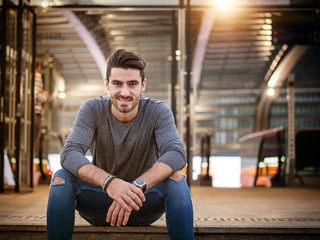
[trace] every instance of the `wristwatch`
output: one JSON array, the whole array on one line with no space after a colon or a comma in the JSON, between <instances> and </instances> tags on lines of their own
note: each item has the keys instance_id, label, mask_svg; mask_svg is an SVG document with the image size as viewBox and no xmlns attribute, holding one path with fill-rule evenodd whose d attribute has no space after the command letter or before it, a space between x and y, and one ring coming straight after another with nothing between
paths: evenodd
<instances>
[{"instance_id":1,"label":"wristwatch","mask_svg":"<svg viewBox=\"0 0 320 240\"><path fill-rule=\"evenodd\" d=\"M144 180L142 179L136 179L133 183L138 187L140 187L141 188L143 193L147 190L146 189L147 186Z\"/></svg>"}]
</instances>

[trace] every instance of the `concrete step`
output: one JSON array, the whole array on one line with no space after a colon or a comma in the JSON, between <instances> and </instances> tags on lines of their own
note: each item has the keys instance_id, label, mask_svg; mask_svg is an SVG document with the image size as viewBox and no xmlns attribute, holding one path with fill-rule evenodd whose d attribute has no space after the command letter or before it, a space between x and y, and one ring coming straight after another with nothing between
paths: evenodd
<instances>
[{"instance_id":1,"label":"concrete step","mask_svg":"<svg viewBox=\"0 0 320 240\"><path fill-rule=\"evenodd\" d=\"M209 187L194 187L190 188L194 209L194 223L195 239L200 240L204 239L227 240L251 240L273 240L320 239L320 188L288 188L220 189ZM0 239L24 239L29 240L45 239L46 229L46 210L49 186L40 185L31 193L18 194L12 193L0 194ZM74 239L86 240L95 239L107 239L142 240L147 239L158 240L169 239L165 223L165 217L148 227L95 227L90 225L76 213Z\"/></svg>"},{"instance_id":2,"label":"concrete step","mask_svg":"<svg viewBox=\"0 0 320 240\"><path fill-rule=\"evenodd\" d=\"M262 228L213 228L200 228L195 233L195 239L200 240L207 240L209 239L222 240L230 239L239 240L299 240L303 239L318 240L320 239L320 233L319 229L304 229ZM73 235L73 239L80 240L87 240L91 239L100 240L163 240L170 239L165 229L154 227L128 227L116 229L115 228L93 227L76 227ZM46 233L46 228L39 226L0 226L0 240L15 240L19 239L28 240L41 240L45 239Z\"/></svg>"},{"instance_id":3,"label":"concrete step","mask_svg":"<svg viewBox=\"0 0 320 240\"><path fill-rule=\"evenodd\" d=\"M195 224L194 228L195 234L195 239L202 240L208 239L223 240L229 239L242 240L276 240L320 239L320 219L306 218L270 218L257 219L251 218L195 218ZM155 240L164 240L169 238L165 224L165 220L162 218L153 225L146 227L97 227L89 225L80 217L76 217L76 225L74 230L73 239L80 240L99 239L118 240L142 240L146 239ZM46 229L45 220L45 216L14 216L0 216L0 240L20 239L31 240L45 239Z\"/></svg>"}]
</instances>

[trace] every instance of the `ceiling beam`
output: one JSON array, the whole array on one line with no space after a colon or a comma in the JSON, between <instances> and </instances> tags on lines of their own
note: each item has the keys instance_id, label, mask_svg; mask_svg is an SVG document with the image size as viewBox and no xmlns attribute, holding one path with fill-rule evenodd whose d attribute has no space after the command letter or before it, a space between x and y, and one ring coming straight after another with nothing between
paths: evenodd
<instances>
[{"instance_id":1,"label":"ceiling beam","mask_svg":"<svg viewBox=\"0 0 320 240\"><path fill-rule=\"evenodd\" d=\"M198 89L200 82L201 75L203 63L205 56L206 51L208 42L210 38L211 29L212 29L216 15L213 11L214 10L210 9L205 11L203 15L199 32L197 38L194 54L192 65L192 69L191 86L195 91Z\"/></svg>"},{"instance_id":2,"label":"ceiling beam","mask_svg":"<svg viewBox=\"0 0 320 240\"><path fill-rule=\"evenodd\" d=\"M64 11L64 16L68 19L69 23L73 26L75 30L79 35L87 47L93 58L99 70L100 74L103 80L105 78L106 64L106 60L102 51L90 32L89 31L75 14L71 11Z\"/></svg>"},{"instance_id":3,"label":"ceiling beam","mask_svg":"<svg viewBox=\"0 0 320 240\"><path fill-rule=\"evenodd\" d=\"M294 67L304 54L309 48L309 46L303 45L295 45L279 64L277 68L270 77L268 83L269 87L280 88L288 77ZM256 121L256 126L255 131L261 131L267 129L268 125L269 114L272 102L276 99L277 96L271 97L267 96L264 90L257 106ZM270 85L269 83L274 81L274 84Z\"/></svg>"}]
</instances>

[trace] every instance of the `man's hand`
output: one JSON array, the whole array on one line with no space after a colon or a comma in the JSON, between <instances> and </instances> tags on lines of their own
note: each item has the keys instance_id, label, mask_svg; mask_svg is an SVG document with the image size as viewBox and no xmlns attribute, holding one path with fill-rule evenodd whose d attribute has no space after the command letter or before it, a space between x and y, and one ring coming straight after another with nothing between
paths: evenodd
<instances>
[{"instance_id":1,"label":"man's hand","mask_svg":"<svg viewBox=\"0 0 320 240\"><path fill-rule=\"evenodd\" d=\"M141 189L136 186L116 177L109 185L107 188L107 192L110 197L115 201L111 206L108 211L107 218L108 223L111 219L111 223L115 224L117 218L121 226L121 222L126 225L131 212L134 209L138 211L142 204L145 200L145 197ZM99 168L91 164L86 164L81 167L78 171L79 177L83 180L99 186L101 186L106 178L110 174Z\"/></svg>"},{"instance_id":2,"label":"man's hand","mask_svg":"<svg viewBox=\"0 0 320 240\"><path fill-rule=\"evenodd\" d=\"M132 184L122 180L118 178L115 178L110 184L107 189L107 192L109 196L110 197L116 202L116 206L114 206L114 209L109 209L107 217L108 215L109 217L109 212L112 216L112 220L114 218L114 214L119 214L119 213L123 214L125 213L121 211L131 212L134 208L134 210L139 211L139 210L142 205L142 204L146 199L141 189L140 189ZM113 206L114 204L110 205Z\"/></svg>"},{"instance_id":3,"label":"man's hand","mask_svg":"<svg viewBox=\"0 0 320 240\"><path fill-rule=\"evenodd\" d=\"M124 227L126 225L129 219L129 217L131 213L131 211L126 211L118 202L114 201L113 202L109 209L107 214L106 221L111 223L110 224L111 226L115 226L115 223L119 228L121 225L121 223Z\"/></svg>"}]
</instances>

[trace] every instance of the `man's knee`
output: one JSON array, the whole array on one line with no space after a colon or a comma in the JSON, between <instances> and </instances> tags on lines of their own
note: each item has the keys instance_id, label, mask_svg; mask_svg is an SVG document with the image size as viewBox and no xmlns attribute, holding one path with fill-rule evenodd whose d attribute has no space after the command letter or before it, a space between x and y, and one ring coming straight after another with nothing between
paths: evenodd
<instances>
[{"instance_id":1,"label":"man's knee","mask_svg":"<svg viewBox=\"0 0 320 240\"><path fill-rule=\"evenodd\" d=\"M171 179L176 181L179 182L186 177L185 176L185 175L182 170L179 170L175 172L170 176Z\"/></svg>"},{"instance_id":2,"label":"man's knee","mask_svg":"<svg viewBox=\"0 0 320 240\"><path fill-rule=\"evenodd\" d=\"M70 183L74 182L74 181L76 177L70 173L70 172L64 169L60 169L53 175L52 184L53 185L62 185L60 184Z\"/></svg>"},{"instance_id":3,"label":"man's knee","mask_svg":"<svg viewBox=\"0 0 320 240\"><path fill-rule=\"evenodd\" d=\"M53 184L64 184L65 182L63 178L56 176L58 177L54 177L54 179L52 183Z\"/></svg>"}]
</instances>

